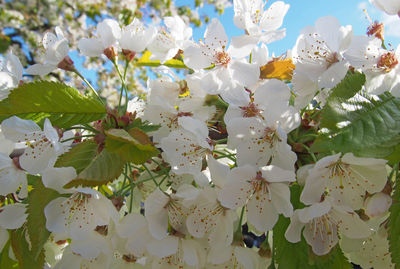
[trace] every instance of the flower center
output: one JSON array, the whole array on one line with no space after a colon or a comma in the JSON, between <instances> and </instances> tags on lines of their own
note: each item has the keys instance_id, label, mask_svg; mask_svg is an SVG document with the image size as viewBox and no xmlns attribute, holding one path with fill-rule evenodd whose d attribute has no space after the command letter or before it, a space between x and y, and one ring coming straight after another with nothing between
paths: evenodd
<instances>
[{"instance_id":1,"label":"flower center","mask_svg":"<svg viewBox=\"0 0 400 269\"><path fill-rule=\"evenodd\" d=\"M258 144L262 142L262 141L265 142L269 143L272 148L276 142L280 142L282 141L274 128L268 127L267 127L264 132L264 134L260 141L258 141Z\"/></svg>"},{"instance_id":2,"label":"flower center","mask_svg":"<svg viewBox=\"0 0 400 269\"><path fill-rule=\"evenodd\" d=\"M393 52L387 52L381 56L377 66L387 73L391 71L392 69L396 67L399 62L398 61L398 60Z\"/></svg>"},{"instance_id":3,"label":"flower center","mask_svg":"<svg viewBox=\"0 0 400 269\"><path fill-rule=\"evenodd\" d=\"M260 192L263 193L269 193L269 189L268 188L269 183L264 177L263 179L262 172L260 171L258 171L255 178L253 178L250 182L252 185L257 200L261 199L258 196ZM269 200L271 200L271 197L269 197Z\"/></svg>"},{"instance_id":4,"label":"flower center","mask_svg":"<svg viewBox=\"0 0 400 269\"><path fill-rule=\"evenodd\" d=\"M264 120L264 118L261 114L261 113L263 110L258 108L257 104L256 104L252 102L247 106L242 106L238 107L242 110L242 113L243 117L247 118L252 117L259 117Z\"/></svg>"},{"instance_id":5,"label":"flower center","mask_svg":"<svg viewBox=\"0 0 400 269\"><path fill-rule=\"evenodd\" d=\"M127 262L130 263L135 263L136 261L136 259L134 255L128 254L126 254L122 256L122 259Z\"/></svg>"},{"instance_id":6,"label":"flower center","mask_svg":"<svg viewBox=\"0 0 400 269\"><path fill-rule=\"evenodd\" d=\"M375 36L375 37L380 39L383 40L384 36L384 25L383 23L379 23L376 21L369 26L368 25L367 31L367 35L370 36Z\"/></svg>"},{"instance_id":7,"label":"flower center","mask_svg":"<svg viewBox=\"0 0 400 269\"><path fill-rule=\"evenodd\" d=\"M343 183L343 179L348 172L347 171L349 165L340 161L339 161L335 163L334 163L329 166L330 170L330 174L329 178L336 178L338 177L340 181L339 184L339 188L343 189L344 188Z\"/></svg>"},{"instance_id":8,"label":"flower center","mask_svg":"<svg viewBox=\"0 0 400 269\"><path fill-rule=\"evenodd\" d=\"M214 56L215 60L215 64L217 65L221 65L225 67L227 66L231 59L231 58L228 53L223 50L223 51L216 52ZM223 48L224 49L224 45Z\"/></svg>"}]
</instances>

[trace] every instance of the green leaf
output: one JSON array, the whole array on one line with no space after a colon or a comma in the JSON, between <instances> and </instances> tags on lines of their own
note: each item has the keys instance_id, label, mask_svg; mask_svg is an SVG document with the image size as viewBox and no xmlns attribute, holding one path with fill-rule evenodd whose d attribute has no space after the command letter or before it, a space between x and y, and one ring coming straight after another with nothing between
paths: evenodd
<instances>
[{"instance_id":1,"label":"green leaf","mask_svg":"<svg viewBox=\"0 0 400 269\"><path fill-rule=\"evenodd\" d=\"M49 118L52 124L61 128L69 127L76 124L82 124L91 122L96 120L101 119L105 116L106 110L100 101L92 97L88 97L80 94L78 90L61 83L45 81L37 81L39 82L27 83L11 91L7 99L0 102L0 122L9 117L15 115L24 119L29 119L41 124L43 123L45 118Z\"/></svg>"},{"instance_id":2,"label":"green leaf","mask_svg":"<svg viewBox=\"0 0 400 269\"><path fill-rule=\"evenodd\" d=\"M152 144L149 138L144 132L137 128L132 128L128 132L122 129L111 129L105 132L107 136L105 144L107 151L118 153L124 160L137 164L141 164L145 162L152 157L157 155L159 152Z\"/></svg>"},{"instance_id":3,"label":"green leaf","mask_svg":"<svg viewBox=\"0 0 400 269\"><path fill-rule=\"evenodd\" d=\"M400 144L397 144L394 148L393 152L388 156L387 156L384 158L388 160L388 164L393 165L400 162Z\"/></svg>"},{"instance_id":4,"label":"green leaf","mask_svg":"<svg viewBox=\"0 0 400 269\"><path fill-rule=\"evenodd\" d=\"M400 141L400 99L393 96L389 93L385 93L376 98L372 98L364 94L362 100L358 100L346 101L345 104L353 106L354 111L348 111L341 101L329 102L329 112L324 112L325 122L322 127L326 126L329 127L328 132L318 137L311 148L315 152L323 152L333 150L337 152L353 152L355 155L369 157L385 157L392 153L396 144ZM337 125L342 122L347 122L348 124L342 128Z\"/></svg>"},{"instance_id":5,"label":"green leaf","mask_svg":"<svg viewBox=\"0 0 400 269\"><path fill-rule=\"evenodd\" d=\"M349 72L342 81L333 88L332 87L331 92L327 100L328 103L332 100L339 98L344 99L348 99L352 97L357 93L361 91L362 87L365 83L366 79L364 74L357 72L351 73Z\"/></svg>"},{"instance_id":6,"label":"green leaf","mask_svg":"<svg viewBox=\"0 0 400 269\"><path fill-rule=\"evenodd\" d=\"M399 241L400 235L400 182L398 178L396 181L395 190L393 194L393 203L389 210L390 214L388 226L388 231L389 249L391 253L392 261L395 265L395 268L398 269L400 268L400 239Z\"/></svg>"},{"instance_id":7,"label":"green leaf","mask_svg":"<svg viewBox=\"0 0 400 269\"><path fill-rule=\"evenodd\" d=\"M361 91L362 87L365 82L365 75L357 72L347 74L345 78L337 85L332 89L324 107L321 112L321 119L320 126L326 128L337 129L336 123L347 119L342 117L347 113L341 107L341 103L353 97L357 92Z\"/></svg>"},{"instance_id":8,"label":"green leaf","mask_svg":"<svg viewBox=\"0 0 400 269\"><path fill-rule=\"evenodd\" d=\"M108 183L119 177L122 172L125 162L117 153L110 152L106 149L104 149L92 159L86 168L85 168L78 174L77 178L68 183L63 187L67 188L74 187L81 185L84 186L100 186Z\"/></svg>"},{"instance_id":9,"label":"green leaf","mask_svg":"<svg viewBox=\"0 0 400 269\"><path fill-rule=\"evenodd\" d=\"M19 265L18 269L43 269L45 260L44 250L43 252L42 250L38 256L31 251L30 251L28 242L26 240L26 236L24 227L11 231L11 245L16 258L17 258Z\"/></svg>"},{"instance_id":10,"label":"green leaf","mask_svg":"<svg viewBox=\"0 0 400 269\"><path fill-rule=\"evenodd\" d=\"M59 156L54 166L57 167L74 167L78 174L83 171L87 167L88 167L91 162L95 157L97 153L98 146L96 142L92 140L87 140L78 144L72 148L67 152Z\"/></svg>"},{"instance_id":11,"label":"green leaf","mask_svg":"<svg viewBox=\"0 0 400 269\"><path fill-rule=\"evenodd\" d=\"M9 257L9 250L11 246L11 241L9 240L5 245L0 255L0 268L4 268L9 269L14 268L18 268L18 262L17 262L13 260Z\"/></svg>"},{"instance_id":12,"label":"green leaf","mask_svg":"<svg viewBox=\"0 0 400 269\"><path fill-rule=\"evenodd\" d=\"M46 218L44 214L44 209L50 201L61 196L58 192L54 190L46 188L41 181L41 177L37 176L27 175L34 180L33 190L29 194L28 198L27 215L28 213L27 222L27 229L32 246L31 250L32 254L35 259L39 256L42 250L43 246L49 237L50 233L46 228Z\"/></svg>"}]
</instances>

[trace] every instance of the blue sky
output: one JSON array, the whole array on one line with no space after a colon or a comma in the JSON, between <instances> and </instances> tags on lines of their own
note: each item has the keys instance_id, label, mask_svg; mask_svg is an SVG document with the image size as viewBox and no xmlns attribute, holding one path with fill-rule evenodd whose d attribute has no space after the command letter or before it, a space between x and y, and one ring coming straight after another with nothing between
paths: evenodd
<instances>
[{"instance_id":1,"label":"blue sky","mask_svg":"<svg viewBox=\"0 0 400 269\"><path fill-rule=\"evenodd\" d=\"M290 5L289 11L285 17L283 27L287 29L286 36L283 40L277 41L268 45L270 52L275 52L275 56L283 53L288 49L293 47L300 32L306 25L313 25L318 18L324 16L332 15L339 19L342 25L353 25L353 30L355 35L365 35L369 22L362 10L366 8L371 19L385 22L386 43L389 42L396 48L400 41L400 18L397 16L389 16L373 7L368 1L346 0L285 0L284 2ZM243 30L236 28L233 22L233 7L226 8L223 16L218 16L213 7L214 6L206 5L198 11L200 14L205 13L210 17L218 17L224 26L228 36L234 36L243 34ZM194 30L194 40L204 37L205 25ZM174 1L178 7L193 1L183 0ZM270 0L267 4L267 7L275 1Z\"/></svg>"}]
</instances>

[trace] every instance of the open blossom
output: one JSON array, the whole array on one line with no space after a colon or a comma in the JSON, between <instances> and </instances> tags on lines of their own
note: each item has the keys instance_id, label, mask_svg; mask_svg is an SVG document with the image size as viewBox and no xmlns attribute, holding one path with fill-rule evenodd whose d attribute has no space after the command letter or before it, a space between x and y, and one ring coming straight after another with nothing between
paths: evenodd
<instances>
[{"instance_id":1,"label":"open blossom","mask_svg":"<svg viewBox=\"0 0 400 269\"><path fill-rule=\"evenodd\" d=\"M267 126L274 126L277 124L288 133L299 126L300 122L300 117L295 108L289 105L289 100L291 95L289 87L282 81L275 79L268 79L258 84L257 87L251 90L252 94L251 98L248 97L237 104L230 104L224 116L224 123L229 126L232 119L237 118L257 118L262 120Z\"/></svg>"},{"instance_id":2,"label":"open blossom","mask_svg":"<svg viewBox=\"0 0 400 269\"><path fill-rule=\"evenodd\" d=\"M386 160L370 158L361 158L355 157L352 153L348 153L341 157L341 153L323 158L316 163L314 167L309 170L304 189L299 200L306 204L312 204L320 201L321 196L326 192L328 196L332 197L336 203L348 206L355 210L360 209L363 204L365 193L375 193L381 191L385 185L387 180L386 167L385 169Z\"/></svg>"},{"instance_id":3,"label":"open blossom","mask_svg":"<svg viewBox=\"0 0 400 269\"><path fill-rule=\"evenodd\" d=\"M117 43L117 42L121 37L121 29L117 21L110 19L105 19L97 25L96 37L90 38L84 38L79 41L78 46L82 54L91 57L95 57L105 54L109 59L113 59L116 53L114 47Z\"/></svg>"},{"instance_id":4,"label":"open blossom","mask_svg":"<svg viewBox=\"0 0 400 269\"><path fill-rule=\"evenodd\" d=\"M320 88L332 88L344 78L348 69L348 63L342 54L349 48L353 35L353 31L351 25L341 26L339 22L335 17L328 16L317 19L315 27L309 26L303 29L293 49L293 62L296 66L294 73L294 87L297 97L297 102L303 107L309 103Z\"/></svg>"},{"instance_id":5,"label":"open blossom","mask_svg":"<svg viewBox=\"0 0 400 269\"><path fill-rule=\"evenodd\" d=\"M166 237L169 223L177 232L183 233L186 231L185 220L188 214L188 210L183 204L183 200L175 195L167 195L157 188L155 191L148 196L144 204L145 210L145 217L148 222L149 226L149 230L152 236L157 239L160 240Z\"/></svg>"},{"instance_id":6,"label":"open blossom","mask_svg":"<svg viewBox=\"0 0 400 269\"><path fill-rule=\"evenodd\" d=\"M161 147L164 152L165 159L170 163L173 171L177 174L183 174L188 173L194 175L201 171L202 161L212 149L212 147L209 143L208 136L208 129L205 123L199 120L188 117L178 117L178 124L183 127L173 131L166 137L161 139Z\"/></svg>"},{"instance_id":7,"label":"open blossom","mask_svg":"<svg viewBox=\"0 0 400 269\"><path fill-rule=\"evenodd\" d=\"M188 87L184 81L174 81L166 76L162 76L161 78L148 81L148 88L147 105L145 109L143 119L150 121L151 123L161 125L159 129L152 133L154 142L159 143L162 138L167 136L170 132L175 130L179 127L178 120L181 117L192 117L203 122L207 121L215 111L214 106L203 106L206 95L203 91L197 91L195 89L188 91Z\"/></svg>"},{"instance_id":8,"label":"open blossom","mask_svg":"<svg viewBox=\"0 0 400 269\"><path fill-rule=\"evenodd\" d=\"M184 52L184 61L187 66L196 70L214 66L211 70L196 73L190 77L191 83L197 84L205 91L210 94L221 94L223 98L230 102L236 102L234 101L247 93L244 90L244 86L249 87L253 85L258 81L259 75L259 70L258 66L250 64L242 58L250 54L252 47L240 50L234 50L236 44L232 43L228 48L228 38L222 25L217 19L213 19L208 26L204 36L204 41L198 44L194 44L188 47Z\"/></svg>"},{"instance_id":9,"label":"open blossom","mask_svg":"<svg viewBox=\"0 0 400 269\"><path fill-rule=\"evenodd\" d=\"M280 213L284 214L286 217L290 217L294 211L290 199L290 191L287 183L295 181L295 174L291 171L287 171L275 166L265 166L257 170L258 168L248 165L233 168L228 176L229 179L219 194L218 198L223 206L233 209L246 205L248 221L259 231L263 232L271 230L277 221Z\"/></svg>"},{"instance_id":10,"label":"open blossom","mask_svg":"<svg viewBox=\"0 0 400 269\"><path fill-rule=\"evenodd\" d=\"M265 8L266 3L262 0L234 0L234 22L237 27L245 30L247 35L240 37L234 37L242 39L243 43L250 43L252 39L254 43L262 42L267 44L285 37L285 29L277 30L281 27L284 18L290 6L281 1L274 2L271 6L266 9Z\"/></svg>"},{"instance_id":11,"label":"open blossom","mask_svg":"<svg viewBox=\"0 0 400 269\"><path fill-rule=\"evenodd\" d=\"M345 56L353 67L362 71L366 76L366 80L365 87L368 93L375 94L377 95L387 91L391 92L395 96L400 96L400 67L399 63L400 55L400 44L396 50L388 50L381 48L382 40L376 38L364 36L356 36L353 41L348 51L346 51Z\"/></svg>"},{"instance_id":12,"label":"open blossom","mask_svg":"<svg viewBox=\"0 0 400 269\"><path fill-rule=\"evenodd\" d=\"M304 227L303 235L308 244L311 245L313 252L318 255L326 255L338 242L338 232L349 238L355 239L366 238L373 233L366 223L363 222L355 212L348 208L336 205L329 199L325 199L324 201L317 203L305 208L296 210L291 218L291 222L285 233L286 239L290 242L295 243L301 241L301 233Z\"/></svg>"},{"instance_id":13,"label":"open blossom","mask_svg":"<svg viewBox=\"0 0 400 269\"><path fill-rule=\"evenodd\" d=\"M171 17L164 17L164 24L166 25L166 29L160 28L157 34L151 43L149 44L148 49L152 54L150 59L155 60L160 60L162 63L172 58L178 54L179 50L183 50L187 47L189 40L192 36L192 29L188 26L185 23L178 15Z\"/></svg>"},{"instance_id":14,"label":"open blossom","mask_svg":"<svg viewBox=\"0 0 400 269\"><path fill-rule=\"evenodd\" d=\"M229 136L228 137L228 146L237 150L237 162L239 166L247 164L258 166L264 166L271 162L271 164L287 170L294 170L294 165L297 159L296 155L292 150L291 146L287 144L287 134L279 125L267 126L263 120L255 117L247 118L238 118L231 119L227 128Z\"/></svg>"},{"instance_id":15,"label":"open blossom","mask_svg":"<svg viewBox=\"0 0 400 269\"><path fill-rule=\"evenodd\" d=\"M108 225L112 221L117 222L118 217L118 213L113 205L110 201L97 191L89 188L79 188L69 197L60 197L53 200L45 207L44 211L46 218L46 227L49 231L59 233L65 233L70 238L79 240L86 236L98 226Z\"/></svg>"},{"instance_id":16,"label":"open blossom","mask_svg":"<svg viewBox=\"0 0 400 269\"><path fill-rule=\"evenodd\" d=\"M35 64L27 68L26 72L29 74L43 76L49 73L58 67L62 69L70 71L74 69L73 62L68 55L69 48L68 41L64 36L60 28L56 27L55 29L56 35L50 32L46 33L43 38L43 46L45 50L44 59L42 63Z\"/></svg>"},{"instance_id":17,"label":"open blossom","mask_svg":"<svg viewBox=\"0 0 400 269\"><path fill-rule=\"evenodd\" d=\"M158 32L154 26L146 27L138 18L134 18L132 22L128 25L122 28L121 37L119 41L124 54L131 53L130 56L134 56L136 53L141 52L152 42Z\"/></svg>"},{"instance_id":18,"label":"open blossom","mask_svg":"<svg viewBox=\"0 0 400 269\"><path fill-rule=\"evenodd\" d=\"M26 147L23 154L19 158L20 166L30 174L36 174L41 172L46 169L49 165L53 165L56 160L56 157L64 152L63 146L60 142L59 136L55 128L51 124L47 117L44 123L43 132L41 129L36 123L30 120L24 120L14 116L2 121L1 127L5 137L8 139L17 143L25 143Z\"/></svg>"},{"instance_id":19,"label":"open blossom","mask_svg":"<svg viewBox=\"0 0 400 269\"><path fill-rule=\"evenodd\" d=\"M214 188L208 188L203 189L198 196L198 198L194 201L195 203L190 209L190 213L187 218L186 222L187 228L189 233L196 238L202 238L206 236L211 247L222 248L229 246L232 243L234 230L233 223L238 218L235 211L223 206L217 198L218 196L218 191Z\"/></svg>"},{"instance_id":20,"label":"open blossom","mask_svg":"<svg viewBox=\"0 0 400 269\"><path fill-rule=\"evenodd\" d=\"M9 94L10 90L18 86L22 78L23 70L22 64L20 62L17 56L15 56L12 52L8 52L5 58L0 59L0 101L6 98Z\"/></svg>"}]
</instances>

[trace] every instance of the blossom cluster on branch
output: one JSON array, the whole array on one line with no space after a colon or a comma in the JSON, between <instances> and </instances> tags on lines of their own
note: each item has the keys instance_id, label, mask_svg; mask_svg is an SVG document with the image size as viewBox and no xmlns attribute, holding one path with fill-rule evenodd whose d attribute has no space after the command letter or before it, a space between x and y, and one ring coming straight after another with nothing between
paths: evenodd
<instances>
[{"instance_id":1,"label":"blossom cluster on branch","mask_svg":"<svg viewBox=\"0 0 400 269\"><path fill-rule=\"evenodd\" d=\"M0 65L0 265L6 268L198 268L352 268L351 263L367 268L397 268L400 264L399 182L400 108L400 45L395 49L385 47L382 23L371 24L366 35L355 36L351 25L342 26L334 16L323 17L303 29L291 51L279 57L271 56L267 45L285 37L286 30L281 27L290 5L280 1L269 4L262 0L233 0L234 24L245 33L229 39L221 22L215 18L208 23L202 41L193 41L192 28L179 15L163 16L161 24L155 25L135 17L122 25L115 19L108 17L100 21L90 36L81 36L76 43L81 54L90 58L106 60L114 70L109 73L114 98L104 98L76 67L70 52L71 41L60 26L43 34L41 59L25 69L18 58L10 50ZM41 80L30 82L21 80L24 73L43 78L55 70L82 81L83 89L77 90L68 81L64 83ZM151 71L141 94L131 90L130 83L136 69L144 67ZM400 7L390 1L372 0L375 6L390 14L399 14Z\"/></svg>"}]
</instances>

